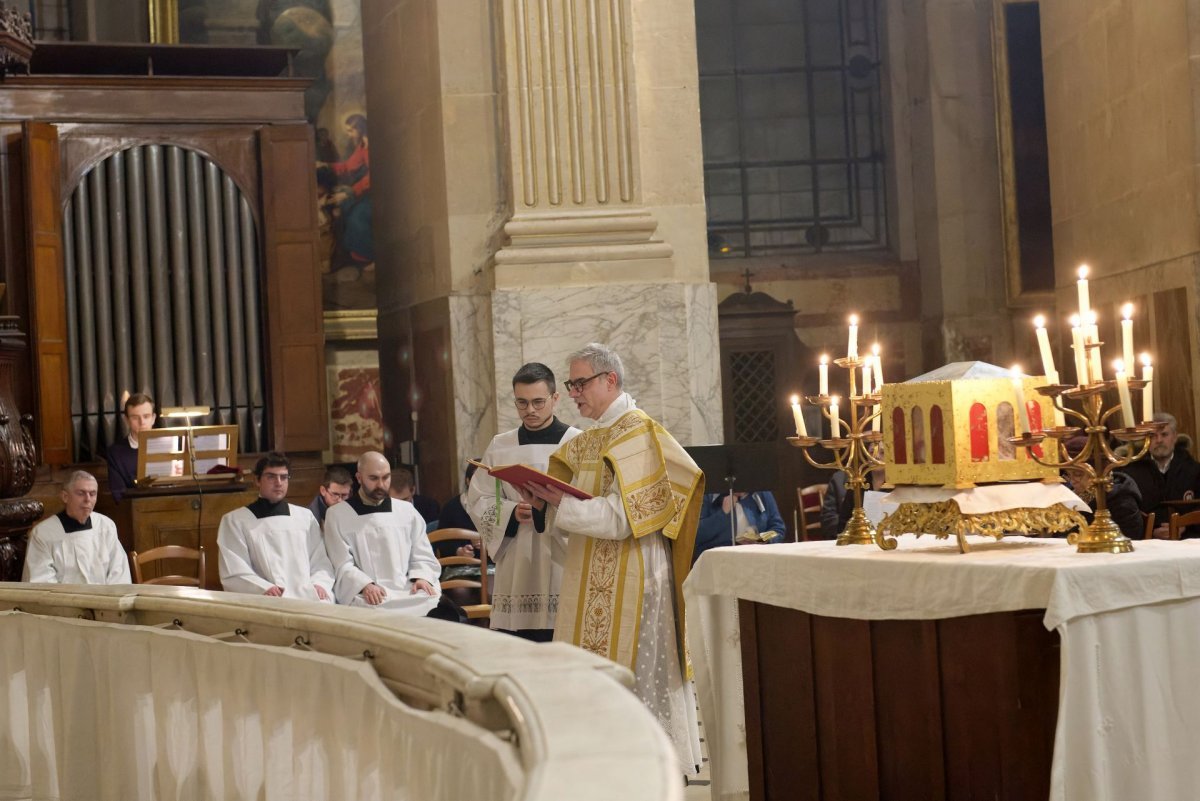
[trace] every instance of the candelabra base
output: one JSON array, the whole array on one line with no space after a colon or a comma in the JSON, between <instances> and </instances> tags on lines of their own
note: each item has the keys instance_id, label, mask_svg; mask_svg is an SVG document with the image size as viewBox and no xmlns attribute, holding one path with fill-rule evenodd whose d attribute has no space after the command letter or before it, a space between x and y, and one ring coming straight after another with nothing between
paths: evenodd
<instances>
[{"instance_id":1,"label":"candelabra base","mask_svg":"<svg viewBox=\"0 0 1200 801\"><path fill-rule=\"evenodd\" d=\"M1076 553L1128 553L1134 550L1132 542L1122 534L1119 528L1112 519L1107 508L1096 511L1092 524L1069 536L1067 541L1076 546Z\"/></svg>"},{"instance_id":2,"label":"candelabra base","mask_svg":"<svg viewBox=\"0 0 1200 801\"><path fill-rule=\"evenodd\" d=\"M845 530L838 537L836 542L837 546L854 545L875 545L884 550L893 550L898 546L895 538L881 536L874 526L870 523L862 507L857 507L853 510Z\"/></svg>"}]
</instances>

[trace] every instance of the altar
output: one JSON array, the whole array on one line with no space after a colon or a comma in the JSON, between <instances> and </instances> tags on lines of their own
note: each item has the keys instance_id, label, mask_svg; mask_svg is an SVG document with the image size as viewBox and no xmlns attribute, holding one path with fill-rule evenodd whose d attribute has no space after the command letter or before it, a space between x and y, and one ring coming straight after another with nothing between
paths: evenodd
<instances>
[{"instance_id":1,"label":"altar","mask_svg":"<svg viewBox=\"0 0 1200 801\"><path fill-rule=\"evenodd\" d=\"M973 799L1126 801L1133 798L1192 801L1200 784L1200 762L1192 754L1200 729L1200 693L1193 692L1200 651L1200 542L1139 541L1129 554L1079 554L1062 539L971 537L973 552L961 555L953 541L901 536L896 552L822 542L710 550L699 559L685 585L689 646L709 748L714 801L746 799Z\"/></svg>"}]
</instances>

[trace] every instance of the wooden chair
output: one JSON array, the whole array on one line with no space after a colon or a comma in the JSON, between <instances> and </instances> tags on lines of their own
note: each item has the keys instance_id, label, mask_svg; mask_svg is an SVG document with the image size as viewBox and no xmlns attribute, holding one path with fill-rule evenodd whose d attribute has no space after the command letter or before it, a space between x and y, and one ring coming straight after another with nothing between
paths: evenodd
<instances>
[{"instance_id":1,"label":"wooden chair","mask_svg":"<svg viewBox=\"0 0 1200 801\"><path fill-rule=\"evenodd\" d=\"M133 570L133 579L135 584L186 586L205 588L205 578L206 572L205 551L202 545L199 550L177 545L168 545L153 548L141 553L135 551L129 552ZM174 559L196 560L196 576L176 574L166 575L153 578L143 578L142 567L148 563Z\"/></svg>"},{"instance_id":2,"label":"wooden chair","mask_svg":"<svg viewBox=\"0 0 1200 801\"><path fill-rule=\"evenodd\" d=\"M461 604L468 617L472 620L490 619L491 610L486 546L477 532L460 528L440 528L428 534L431 544L448 541L468 541L474 548L477 556L471 557L454 555L437 558L443 567L458 565L479 566L480 580L461 578L450 579L441 583L442 590L465 589L478 591L478 603Z\"/></svg>"},{"instance_id":3,"label":"wooden chair","mask_svg":"<svg viewBox=\"0 0 1200 801\"><path fill-rule=\"evenodd\" d=\"M1143 539L1146 540L1153 539L1153 533L1155 526L1155 516L1151 513L1141 512L1144 519L1144 524Z\"/></svg>"},{"instance_id":4,"label":"wooden chair","mask_svg":"<svg viewBox=\"0 0 1200 801\"><path fill-rule=\"evenodd\" d=\"M808 541L816 539L822 539L820 512L827 490L827 484L817 484L797 489L799 506L799 530L797 534L797 541Z\"/></svg>"},{"instance_id":5,"label":"wooden chair","mask_svg":"<svg viewBox=\"0 0 1200 801\"><path fill-rule=\"evenodd\" d=\"M1182 514L1178 513L1172 513L1169 520L1168 529L1168 539L1173 540L1180 540L1183 532L1188 526L1200 524L1200 509Z\"/></svg>"}]
</instances>

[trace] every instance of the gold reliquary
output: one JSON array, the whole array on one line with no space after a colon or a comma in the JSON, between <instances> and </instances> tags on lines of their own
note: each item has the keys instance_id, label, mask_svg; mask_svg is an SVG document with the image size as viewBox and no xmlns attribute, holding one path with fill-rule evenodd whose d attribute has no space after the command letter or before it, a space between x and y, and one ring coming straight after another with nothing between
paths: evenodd
<instances>
[{"instance_id":1,"label":"gold reliquary","mask_svg":"<svg viewBox=\"0 0 1200 801\"><path fill-rule=\"evenodd\" d=\"M928 485L952 488L969 488L983 483L1026 480L1059 480L1057 468L1040 465L1008 440L1022 432L1015 381L1020 383L1030 429L1035 432L1055 424L1053 401L1035 391L1048 383L1044 376L1025 376L1015 379L1008 370L979 361L952 363L902 383L883 385L882 394L883 440L887 482L893 485ZM1058 458L1051 442L1046 448L1049 461Z\"/></svg>"}]
</instances>

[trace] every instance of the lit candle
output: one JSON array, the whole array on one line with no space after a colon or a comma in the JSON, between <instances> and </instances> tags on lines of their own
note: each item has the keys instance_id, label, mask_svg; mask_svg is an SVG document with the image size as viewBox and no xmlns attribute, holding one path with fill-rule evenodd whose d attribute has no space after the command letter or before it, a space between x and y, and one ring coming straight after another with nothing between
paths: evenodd
<instances>
[{"instance_id":1,"label":"lit candle","mask_svg":"<svg viewBox=\"0 0 1200 801\"><path fill-rule=\"evenodd\" d=\"M1082 320L1087 320L1090 309L1089 293L1087 276L1090 268L1084 263L1078 269L1077 291L1078 295L1079 315Z\"/></svg>"},{"instance_id":2,"label":"lit candle","mask_svg":"<svg viewBox=\"0 0 1200 801\"><path fill-rule=\"evenodd\" d=\"M862 393L864 396L872 394L872 376L873 356L867 356L863 359L862 372Z\"/></svg>"},{"instance_id":3,"label":"lit candle","mask_svg":"<svg viewBox=\"0 0 1200 801\"><path fill-rule=\"evenodd\" d=\"M1012 376L1011 380L1016 399L1016 405L1021 433L1030 433L1030 428L1029 417L1025 402L1023 387L1023 378L1021 370L1018 365L1014 365L1011 369Z\"/></svg>"},{"instance_id":4,"label":"lit candle","mask_svg":"<svg viewBox=\"0 0 1200 801\"><path fill-rule=\"evenodd\" d=\"M1121 325L1122 331L1122 358L1123 362L1128 368L1131 372L1135 367L1136 363L1134 358L1133 335L1133 325L1132 316L1134 308L1132 303L1125 303L1122 308L1122 313L1123 317Z\"/></svg>"},{"instance_id":5,"label":"lit candle","mask_svg":"<svg viewBox=\"0 0 1200 801\"><path fill-rule=\"evenodd\" d=\"M881 346L877 342L872 345L872 353L874 357L874 385L876 390L880 390L885 382L884 381L882 370L881 351Z\"/></svg>"},{"instance_id":6,"label":"lit candle","mask_svg":"<svg viewBox=\"0 0 1200 801\"><path fill-rule=\"evenodd\" d=\"M1116 360L1113 364L1122 414L1123 423L1126 428L1131 428L1135 426L1135 418L1132 405L1131 396L1123 360Z\"/></svg>"},{"instance_id":7,"label":"lit candle","mask_svg":"<svg viewBox=\"0 0 1200 801\"><path fill-rule=\"evenodd\" d=\"M859 318L856 314L852 314L849 318L848 349L848 359L857 359L858 355L858 322Z\"/></svg>"},{"instance_id":8,"label":"lit candle","mask_svg":"<svg viewBox=\"0 0 1200 801\"><path fill-rule=\"evenodd\" d=\"M1045 316L1037 315L1034 319L1035 330L1042 360L1043 370L1050 384L1058 384L1059 380L1045 327Z\"/></svg>"},{"instance_id":9,"label":"lit candle","mask_svg":"<svg viewBox=\"0 0 1200 801\"><path fill-rule=\"evenodd\" d=\"M835 439L840 438L840 421L838 404L839 396L832 396L830 400L829 412L831 427L831 437Z\"/></svg>"},{"instance_id":10,"label":"lit candle","mask_svg":"<svg viewBox=\"0 0 1200 801\"><path fill-rule=\"evenodd\" d=\"M1145 383L1143 390L1143 422L1152 422L1154 413L1153 394L1153 369L1150 354L1144 352L1141 356L1142 370L1141 378Z\"/></svg>"},{"instance_id":11,"label":"lit candle","mask_svg":"<svg viewBox=\"0 0 1200 801\"><path fill-rule=\"evenodd\" d=\"M1088 354L1089 364L1089 374L1092 381L1097 382L1103 381L1100 347L1091 347L1086 349ZM1097 315L1095 311L1088 312L1090 322L1085 331L1085 340L1090 343L1096 344L1100 343L1097 322Z\"/></svg>"},{"instance_id":12,"label":"lit candle","mask_svg":"<svg viewBox=\"0 0 1200 801\"><path fill-rule=\"evenodd\" d=\"M797 437L808 437L807 431L802 410L800 397L797 395L792 395L790 400L796 431Z\"/></svg>"},{"instance_id":13,"label":"lit candle","mask_svg":"<svg viewBox=\"0 0 1200 801\"><path fill-rule=\"evenodd\" d=\"M829 357L825 354L821 354L819 361L819 396L826 396L829 394L828 383L828 367Z\"/></svg>"},{"instance_id":14,"label":"lit candle","mask_svg":"<svg viewBox=\"0 0 1200 801\"><path fill-rule=\"evenodd\" d=\"M1086 349L1084 345L1083 332L1078 315L1072 315L1071 320L1074 358L1078 384L1085 387L1089 382L1086 355Z\"/></svg>"}]
</instances>

